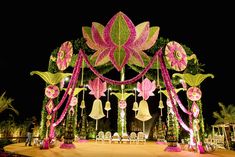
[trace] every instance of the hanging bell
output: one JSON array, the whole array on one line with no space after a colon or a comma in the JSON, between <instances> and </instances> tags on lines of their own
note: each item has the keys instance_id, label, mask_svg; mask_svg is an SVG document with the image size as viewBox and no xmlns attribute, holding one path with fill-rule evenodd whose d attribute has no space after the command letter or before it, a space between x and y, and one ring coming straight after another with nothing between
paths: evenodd
<instances>
[{"instance_id":1,"label":"hanging bell","mask_svg":"<svg viewBox=\"0 0 235 157\"><path fill-rule=\"evenodd\" d=\"M85 107L85 100L82 100L81 103L80 108L82 109L81 112L81 116L83 116L83 110Z\"/></svg>"},{"instance_id":2,"label":"hanging bell","mask_svg":"<svg viewBox=\"0 0 235 157\"><path fill-rule=\"evenodd\" d=\"M161 99L159 102L159 106L157 106L161 109L165 108L164 107L163 102Z\"/></svg>"},{"instance_id":3,"label":"hanging bell","mask_svg":"<svg viewBox=\"0 0 235 157\"><path fill-rule=\"evenodd\" d=\"M133 104L133 108L131 109L135 111L135 118L136 116L136 110L137 112L139 108L138 107L138 103L135 101Z\"/></svg>"},{"instance_id":4,"label":"hanging bell","mask_svg":"<svg viewBox=\"0 0 235 157\"><path fill-rule=\"evenodd\" d=\"M136 118L142 121L146 121L152 118L152 116L150 114L147 101L143 100L141 100L139 104L139 110L136 116Z\"/></svg>"},{"instance_id":5,"label":"hanging bell","mask_svg":"<svg viewBox=\"0 0 235 157\"><path fill-rule=\"evenodd\" d=\"M100 99L96 99L93 103L92 110L90 114L89 115L90 117L97 120L103 118L105 116L103 112L102 103Z\"/></svg>"},{"instance_id":6,"label":"hanging bell","mask_svg":"<svg viewBox=\"0 0 235 157\"><path fill-rule=\"evenodd\" d=\"M107 119L108 117L108 111L111 110L111 105L109 101L106 101L105 106L105 108L104 108L107 112Z\"/></svg>"}]
</instances>

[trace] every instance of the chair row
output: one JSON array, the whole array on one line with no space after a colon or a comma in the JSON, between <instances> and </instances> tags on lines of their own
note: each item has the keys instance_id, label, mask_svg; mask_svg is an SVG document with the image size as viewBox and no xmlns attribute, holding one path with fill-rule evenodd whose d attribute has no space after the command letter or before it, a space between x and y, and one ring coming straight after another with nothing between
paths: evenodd
<instances>
[{"instance_id":1,"label":"chair row","mask_svg":"<svg viewBox=\"0 0 235 157\"><path fill-rule=\"evenodd\" d=\"M146 140L145 135L143 132L139 132L136 134L135 132L131 132L129 136L127 133L123 133L121 136L116 132L112 135L110 131L108 131L104 133L103 131L99 131L97 136L96 137L96 142L100 141L104 142L106 141L110 143L125 143L130 142L128 143L136 142L134 143L144 142L145 144Z\"/></svg>"}]
</instances>

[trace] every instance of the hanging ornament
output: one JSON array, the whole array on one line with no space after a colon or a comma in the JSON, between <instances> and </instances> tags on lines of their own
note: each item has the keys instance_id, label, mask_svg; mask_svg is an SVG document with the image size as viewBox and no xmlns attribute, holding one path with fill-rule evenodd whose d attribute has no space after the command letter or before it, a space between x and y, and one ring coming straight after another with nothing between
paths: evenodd
<instances>
[{"instance_id":1,"label":"hanging ornament","mask_svg":"<svg viewBox=\"0 0 235 157\"><path fill-rule=\"evenodd\" d=\"M187 97L192 101L197 101L201 99L202 93L200 89L201 88L195 87L190 87L187 91Z\"/></svg>"},{"instance_id":2,"label":"hanging ornament","mask_svg":"<svg viewBox=\"0 0 235 157\"><path fill-rule=\"evenodd\" d=\"M131 109L135 111L135 116L136 118L136 113L138 110L138 103L137 103L136 90L138 89L134 88L135 94L135 102L133 104L133 108Z\"/></svg>"},{"instance_id":3,"label":"hanging ornament","mask_svg":"<svg viewBox=\"0 0 235 157\"><path fill-rule=\"evenodd\" d=\"M110 109L111 111L111 105L109 99L109 92L111 89L112 88L108 88L107 93L107 100L105 104L105 108L104 108L107 112L107 119L108 117L108 113Z\"/></svg>"},{"instance_id":4,"label":"hanging ornament","mask_svg":"<svg viewBox=\"0 0 235 157\"><path fill-rule=\"evenodd\" d=\"M71 42L69 41L67 41L63 43L60 48L58 52L57 57L56 63L59 70L63 71L64 70L68 67L70 62L72 58L73 52L73 47Z\"/></svg>"},{"instance_id":5,"label":"hanging ornament","mask_svg":"<svg viewBox=\"0 0 235 157\"><path fill-rule=\"evenodd\" d=\"M139 83L138 81L137 86L137 91L139 92L138 96L142 96L144 100L146 100L150 97L148 96L154 96L154 93L153 93L156 88L155 81L151 82L148 78L146 78L141 82L143 83Z\"/></svg>"},{"instance_id":6,"label":"hanging ornament","mask_svg":"<svg viewBox=\"0 0 235 157\"><path fill-rule=\"evenodd\" d=\"M77 97L73 96L71 101L69 105L70 105L70 109L69 111L73 116L74 114L74 106L77 105L78 101Z\"/></svg>"},{"instance_id":7,"label":"hanging ornament","mask_svg":"<svg viewBox=\"0 0 235 157\"><path fill-rule=\"evenodd\" d=\"M159 90L160 97L159 104L158 108L160 108L161 112L160 111L162 117L162 110L164 107L162 99L162 95L161 88L160 86L160 92Z\"/></svg>"},{"instance_id":8,"label":"hanging ornament","mask_svg":"<svg viewBox=\"0 0 235 157\"><path fill-rule=\"evenodd\" d=\"M54 106L53 99L56 98L59 94L59 88L57 86L53 85L50 85L46 87L45 90L45 94L49 99L49 100L46 105L46 109L49 115L50 114L51 114L53 110Z\"/></svg>"},{"instance_id":9,"label":"hanging ornament","mask_svg":"<svg viewBox=\"0 0 235 157\"><path fill-rule=\"evenodd\" d=\"M192 105L191 111L192 111L194 118L197 118L199 114L199 108L195 101L194 101Z\"/></svg>"},{"instance_id":10,"label":"hanging ornament","mask_svg":"<svg viewBox=\"0 0 235 157\"><path fill-rule=\"evenodd\" d=\"M102 83L102 82L98 77L92 81L90 79L89 83L88 88L91 90L89 94L94 95L96 99L93 103L92 110L89 116L94 119L96 119L96 131L98 128L98 119L100 119L104 117L105 116L103 112L102 103L103 102L99 99L101 96L105 96L104 92L106 91L106 82Z\"/></svg>"},{"instance_id":11,"label":"hanging ornament","mask_svg":"<svg viewBox=\"0 0 235 157\"><path fill-rule=\"evenodd\" d=\"M81 116L83 116L83 111L85 107L85 100L82 100L81 103L80 108L82 109L81 112Z\"/></svg>"},{"instance_id":12,"label":"hanging ornament","mask_svg":"<svg viewBox=\"0 0 235 157\"><path fill-rule=\"evenodd\" d=\"M175 41L172 41L168 43L167 44L165 48L165 53L167 62L168 62L172 69L176 70L177 71L182 71L186 68L187 64L187 57L186 53L184 49L180 44Z\"/></svg>"}]
</instances>

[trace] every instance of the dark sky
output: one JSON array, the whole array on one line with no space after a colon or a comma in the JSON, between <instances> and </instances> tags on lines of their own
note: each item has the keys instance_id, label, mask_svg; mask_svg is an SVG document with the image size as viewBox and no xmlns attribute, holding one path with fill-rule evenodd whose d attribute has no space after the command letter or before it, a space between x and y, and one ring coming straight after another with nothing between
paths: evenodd
<instances>
[{"instance_id":1,"label":"dark sky","mask_svg":"<svg viewBox=\"0 0 235 157\"><path fill-rule=\"evenodd\" d=\"M123 1L103 3L99 2L93 3L92 1L80 3L70 3L66 1L60 4L22 3L1 4L1 44L0 69L1 73L0 82L0 93L6 91L6 95L14 99L13 105L20 111L20 116L25 118L34 115L40 117L41 108L44 92L44 81L37 76L30 76L30 72L34 70L46 71L47 69L50 52L61 45L64 41L76 39L82 37L81 26L90 26L93 21L106 25L110 18L119 11L123 12L132 20L135 25L145 21L149 21L151 26L159 26L160 30L159 37L168 38L187 45L199 58L199 62L205 64L205 73L211 73L215 75L214 79L208 78L202 84L202 100L204 107L203 113L207 121L211 120L212 112L219 109L218 102L224 102L225 105L234 104L234 74L234 57L234 39L235 33L234 28L234 10L231 4L214 2L210 4L200 3L182 3L180 4L167 2L163 4L156 1L137 1L134 7L133 5L134 1Z\"/></svg>"}]
</instances>

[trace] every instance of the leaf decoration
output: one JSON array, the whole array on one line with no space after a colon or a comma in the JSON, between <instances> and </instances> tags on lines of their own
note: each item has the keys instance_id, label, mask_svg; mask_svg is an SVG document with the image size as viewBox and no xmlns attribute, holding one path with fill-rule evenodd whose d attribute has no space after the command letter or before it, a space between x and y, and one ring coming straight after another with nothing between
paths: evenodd
<instances>
[{"instance_id":1,"label":"leaf decoration","mask_svg":"<svg viewBox=\"0 0 235 157\"><path fill-rule=\"evenodd\" d=\"M144 66L144 59L149 60L148 55L142 50L146 50L153 46L156 41L158 37L159 31L159 27L155 27L149 28L149 22L144 22L136 26L131 21L123 12L119 12L113 16L109 21L105 27L97 22L93 22L91 27L82 27L83 36L86 40L87 45L92 49L97 50L91 57L91 59L96 59L95 65L98 66L106 63L109 61L111 61L115 68L119 71L131 60L134 63Z\"/></svg>"},{"instance_id":2,"label":"leaf decoration","mask_svg":"<svg viewBox=\"0 0 235 157\"><path fill-rule=\"evenodd\" d=\"M75 96L79 94L82 90L85 90L86 92L87 88L75 88L74 91L73 96ZM68 93L70 96L71 92L71 87ZM62 89L66 91L67 88L64 88Z\"/></svg>"},{"instance_id":3,"label":"leaf decoration","mask_svg":"<svg viewBox=\"0 0 235 157\"><path fill-rule=\"evenodd\" d=\"M178 73L173 74L173 77L176 77L177 76L181 78L189 85L194 87L198 86L208 77L214 78L214 75L212 74L199 74L193 75L189 73L182 74Z\"/></svg>"},{"instance_id":4,"label":"leaf decoration","mask_svg":"<svg viewBox=\"0 0 235 157\"><path fill-rule=\"evenodd\" d=\"M96 99L98 99L102 96L106 96L105 95L104 91L105 92L107 88L106 87L106 82L102 83L102 82L97 76L97 78L92 81L91 79L89 82L88 87L91 91L90 90L89 94L94 95Z\"/></svg>"},{"instance_id":5,"label":"leaf decoration","mask_svg":"<svg viewBox=\"0 0 235 157\"><path fill-rule=\"evenodd\" d=\"M31 72L30 73L31 76L35 74L36 74L42 78L45 82L51 85L55 85L59 83L60 83L60 81L66 77L73 75L70 73L66 73L58 72L54 74L49 72L33 71Z\"/></svg>"},{"instance_id":6,"label":"leaf decoration","mask_svg":"<svg viewBox=\"0 0 235 157\"><path fill-rule=\"evenodd\" d=\"M146 78L141 82L143 83L139 83L138 81L137 86L137 91L139 92L138 96L142 96L144 100L146 100L150 97L148 96L154 96L154 93L153 93L156 88L156 84L155 81L151 82L148 78Z\"/></svg>"},{"instance_id":7,"label":"leaf decoration","mask_svg":"<svg viewBox=\"0 0 235 157\"><path fill-rule=\"evenodd\" d=\"M130 96L134 96L134 94L132 93L119 93L111 92L110 95L115 95L118 99L119 100L125 100Z\"/></svg>"},{"instance_id":8,"label":"leaf decoration","mask_svg":"<svg viewBox=\"0 0 235 157\"><path fill-rule=\"evenodd\" d=\"M158 93L163 93L168 99L169 97L167 90L159 90ZM176 93L178 93L180 91L184 91L184 88L177 88L179 89L175 89Z\"/></svg>"}]
</instances>

